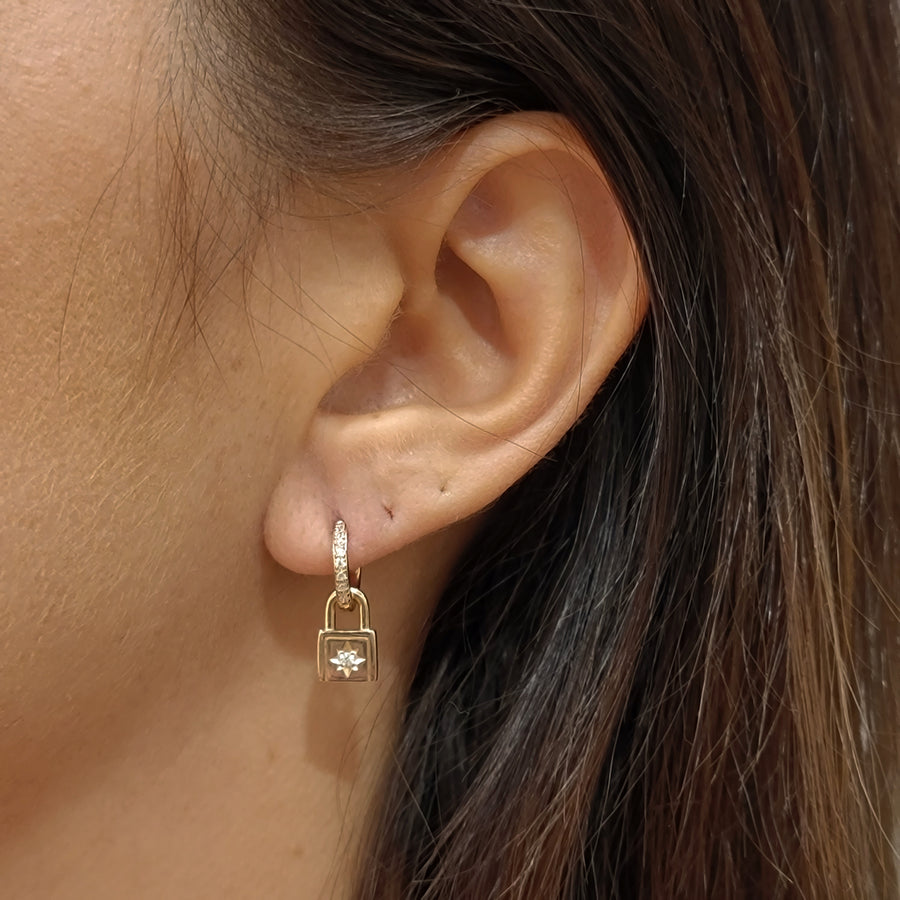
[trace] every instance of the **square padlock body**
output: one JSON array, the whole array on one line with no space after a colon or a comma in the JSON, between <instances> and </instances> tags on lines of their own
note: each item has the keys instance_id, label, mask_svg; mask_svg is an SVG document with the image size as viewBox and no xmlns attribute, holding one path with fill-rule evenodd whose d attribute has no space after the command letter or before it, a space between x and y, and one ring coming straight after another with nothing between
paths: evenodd
<instances>
[{"instance_id":1,"label":"square padlock body","mask_svg":"<svg viewBox=\"0 0 900 900\"><path fill-rule=\"evenodd\" d=\"M332 682L354 681L358 682L375 681L377 677L377 658L376 635L372 629L350 630L335 630L319 630L318 647L318 669L321 681Z\"/></svg>"}]
</instances>

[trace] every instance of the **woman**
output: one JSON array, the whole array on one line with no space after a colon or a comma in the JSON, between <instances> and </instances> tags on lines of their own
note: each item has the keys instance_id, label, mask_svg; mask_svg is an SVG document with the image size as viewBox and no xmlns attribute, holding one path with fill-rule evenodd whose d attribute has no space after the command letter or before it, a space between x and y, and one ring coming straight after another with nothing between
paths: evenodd
<instances>
[{"instance_id":1,"label":"woman","mask_svg":"<svg viewBox=\"0 0 900 900\"><path fill-rule=\"evenodd\" d=\"M896 890L897 700L891 677L897 649L898 519L898 76L896 7L857 0L402 1L186 0L172 4L47 1L0 12L4 161L0 173L3 471L0 691L0 867L4 897L882 898Z\"/></svg>"}]
</instances>

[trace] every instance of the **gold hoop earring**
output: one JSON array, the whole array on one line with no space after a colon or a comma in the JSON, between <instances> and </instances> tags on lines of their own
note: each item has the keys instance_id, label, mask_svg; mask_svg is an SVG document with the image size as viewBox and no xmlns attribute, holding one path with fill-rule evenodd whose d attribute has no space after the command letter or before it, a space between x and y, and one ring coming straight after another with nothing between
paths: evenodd
<instances>
[{"instance_id":1,"label":"gold hoop earring","mask_svg":"<svg viewBox=\"0 0 900 900\"><path fill-rule=\"evenodd\" d=\"M371 682L377 680L377 648L375 631L370 627L368 600L361 589L361 571L357 568L351 581L348 559L348 536L346 526L341 519L335 523L333 534L333 557L335 580L335 589L326 600L325 627L318 632L318 678L324 682ZM340 630L335 628L335 605L350 611L355 605L359 611L359 627L354 630Z\"/></svg>"}]
</instances>

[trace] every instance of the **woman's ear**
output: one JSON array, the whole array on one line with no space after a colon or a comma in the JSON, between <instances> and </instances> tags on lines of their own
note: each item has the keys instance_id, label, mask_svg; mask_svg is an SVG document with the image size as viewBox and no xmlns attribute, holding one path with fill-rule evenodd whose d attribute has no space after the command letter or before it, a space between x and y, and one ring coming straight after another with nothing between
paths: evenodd
<instances>
[{"instance_id":1,"label":"woman's ear","mask_svg":"<svg viewBox=\"0 0 900 900\"><path fill-rule=\"evenodd\" d=\"M634 338L646 308L635 249L605 173L565 119L551 114L517 114L493 119L472 129L411 176L404 190L382 207L377 220L385 238L378 252L380 270L358 296L343 298L328 313L355 335L329 354L333 374L270 501L265 530L268 548L277 561L300 574L326 574L331 571L331 532L337 517L348 522L353 565L363 565L485 509L541 459L573 425ZM372 266L370 254L351 263L362 270Z\"/></svg>"}]
</instances>

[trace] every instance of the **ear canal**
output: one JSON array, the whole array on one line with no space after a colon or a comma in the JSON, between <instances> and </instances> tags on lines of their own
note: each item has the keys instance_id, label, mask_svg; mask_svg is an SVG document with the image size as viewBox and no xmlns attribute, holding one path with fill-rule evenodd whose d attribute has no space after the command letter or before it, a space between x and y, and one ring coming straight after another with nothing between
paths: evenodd
<instances>
[{"instance_id":1,"label":"ear canal","mask_svg":"<svg viewBox=\"0 0 900 900\"><path fill-rule=\"evenodd\" d=\"M422 393L417 385L413 374L405 369L402 362L404 354L397 349L408 341L406 320L399 306L380 344L366 360L339 378L320 402L320 410L324 413L354 415L386 410L410 403Z\"/></svg>"}]
</instances>

